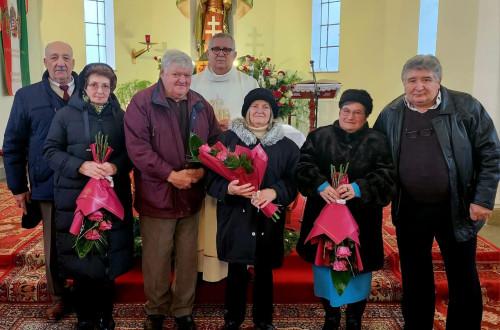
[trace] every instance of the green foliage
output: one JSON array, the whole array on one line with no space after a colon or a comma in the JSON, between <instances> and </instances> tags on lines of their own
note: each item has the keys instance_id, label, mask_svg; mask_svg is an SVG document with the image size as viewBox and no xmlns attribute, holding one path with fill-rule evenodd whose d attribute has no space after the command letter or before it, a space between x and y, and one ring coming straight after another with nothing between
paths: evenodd
<instances>
[{"instance_id":1,"label":"green foliage","mask_svg":"<svg viewBox=\"0 0 500 330\"><path fill-rule=\"evenodd\" d=\"M136 79L131 81L119 84L114 92L119 101L121 106L125 109L128 105L132 97L139 91L144 89L148 87L152 84L150 81L144 80L140 80Z\"/></svg>"},{"instance_id":2,"label":"green foliage","mask_svg":"<svg viewBox=\"0 0 500 330\"><path fill-rule=\"evenodd\" d=\"M204 143L202 139L197 135L196 134L191 132L190 134L189 141L189 149L191 154L191 158L190 161L195 162L199 162L199 147L201 147Z\"/></svg>"},{"instance_id":3,"label":"green foliage","mask_svg":"<svg viewBox=\"0 0 500 330\"><path fill-rule=\"evenodd\" d=\"M299 238L299 233L295 231L287 229L285 229L284 234L284 250L285 256L290 254L295 248Z\"/></svg>"}]
</instances>

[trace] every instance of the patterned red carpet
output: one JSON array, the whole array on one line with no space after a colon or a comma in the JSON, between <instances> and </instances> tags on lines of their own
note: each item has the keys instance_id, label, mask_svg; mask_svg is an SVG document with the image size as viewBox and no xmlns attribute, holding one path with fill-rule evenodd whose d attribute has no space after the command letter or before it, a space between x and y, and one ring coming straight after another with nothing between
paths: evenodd
<instances>
[{"instance_id":1,"label":"patterned red carpet","mask_svg":"<svg viewBox=\"0 0 500 330\"><path fill-rule=\"evenodd\" d=\"M0 329L68 329L74 321L74 314L56 324L46 323L44 319L44 310L49 299L47 292L44 271L43 249L40 226L32 230L24 230L20 228L20 213L4 183L0 182ZM286 258L284 266L275 273L276 324L283 329L318 329L322 323L321 308L313 302L317 301L312 292L312 274L309 266L296 255L292 255ZM384 236L386 260L384 270L374 273L369 306L365 314L365 329L401 329L402 320L399 305L401 294L399 259L393 226L390 221L389 209L385 209ZM486 240L479 238L477 257L483 291L484 312L482 329L500 329L500 249ZM142 305L144 299L139 261L136 267L117 281L119 303L115 311L118 329L138 329L142 327L143 316ZM198 285L195 316L201 329L217 329L222 323L222 308L224 283L208 283L204 282ZM436 245L434 252L438 299L436 314L435 330L444 330L447 304L447 292L446 279L438 248ZM251 322L246 322L244 327L251 328Z\"/></svg>"},{"instance_id":2,"label":"patterned red carpet","mask_svg":"<svg viewBox=\"0 0 500 330\"><path fill-rule=\"evenodd\" d=\"M14 304L0 304L0 329L13 329L17 330L32 329L70 329L76 321L73 314L56 323L50 323L44 320L44 304ZM286 304L277 304L275 308L275 318L274 322L278 329L321 329L323 322L322 306L315 304L300 304L296 305ZM402 323L402 317L398 304L381 304L369 303L364 315L364 330L394 330L401 329ZM115 307L115 320L117 324L117 329L143 329L144 315L141 304L120 304ZM223 311L221 305L196 305L194 315L199 329L220 329L223 324ZM247 317L241 329L252 329L253 326L248 308ZM169 319L165 323L165 329L174 329L173 320Z\"/></svg>"}]
</instances>

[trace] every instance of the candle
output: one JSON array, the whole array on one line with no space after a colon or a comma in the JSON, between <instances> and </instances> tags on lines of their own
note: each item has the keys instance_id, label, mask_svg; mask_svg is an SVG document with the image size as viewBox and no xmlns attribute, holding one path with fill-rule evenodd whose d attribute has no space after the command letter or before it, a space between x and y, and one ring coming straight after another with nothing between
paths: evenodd
<instances>
[{"instance_id":1,"label":"candle","mask_svg":"<svg viewBox=\"0 0 500 330\"><path fill-rule=\"evenodd\" d=\"M145 40L148 45L150 42L150 35L148 34L145 35Z\"/></svg>"}]
</instances>

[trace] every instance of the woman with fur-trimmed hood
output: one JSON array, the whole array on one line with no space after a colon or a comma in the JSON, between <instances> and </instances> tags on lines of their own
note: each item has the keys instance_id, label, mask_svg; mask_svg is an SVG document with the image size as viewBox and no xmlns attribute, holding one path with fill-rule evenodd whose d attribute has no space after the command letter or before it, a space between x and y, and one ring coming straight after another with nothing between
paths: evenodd
<instances>
[{"instance_id":1,"label":"woman with fur-trimmed hood","mask_svg":"<svg viewBox=\"0 0 500 330\"><path fill-rule=\"evenodd\" d=\"M257 329L273 329L272 321L273 307L272 289L273 285L272 269L282 266L284 254L283 240L284 222L284 212L276 222L264 216L258 209L272 202L283 207L291 203L298 193L293 179L296 165L299 159L299 150L295 143L285 137L281 124L274 120L278 115L278 106L270 89L258 88L249 92L245 98L242 108L242 118L233 120L230 129L222 134L219 139L229 150L233 150L237 144L251 149L260 143L269 158L265 175L261 187L253 187L249 184L239 185L237 180L229 182L225 179L213 173L209 175L208 193L217 199L217 251L219 259L229 263L225 302L225 329L238 329L245 317L247 284L249 279L246 265L254 265L255 277L253 292L253 320Z\"/></svg>"}]
</instances>

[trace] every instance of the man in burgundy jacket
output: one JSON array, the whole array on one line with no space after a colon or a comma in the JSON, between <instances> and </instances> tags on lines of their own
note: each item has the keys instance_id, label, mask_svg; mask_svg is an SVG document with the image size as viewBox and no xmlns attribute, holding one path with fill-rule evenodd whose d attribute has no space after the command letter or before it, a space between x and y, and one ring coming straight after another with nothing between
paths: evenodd
<instances>
[{"instance_id":1,"label":"man in burgundy jacket","mask_svg":"<svg viewBox=\"0 0 500 330\"><path fill-rule=\"evenodd\" d=\"M195 329L192 313L197 275L197 235L199 211L205 194L203 182L204 170L189 168L187 158L189 133L193 132L205 141L213 141L221 132L212 108L208 102L199 94L190 89L193 66L191 58L186 54L177 50L167 50L163 57L159 81L151 87L139 92L132 99L125 114L125 132L128 153L135 166L134 174L136 187L135 206L140 214L140 225L143 247L142 267L144 278L144 288L147 299L145 306L147 317L144 329L161 329L166 315L173 315L179 329ZM173 260L175 275L171 282Z\"/></svg>"}]
</instances>

